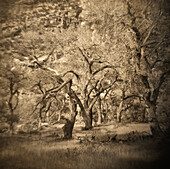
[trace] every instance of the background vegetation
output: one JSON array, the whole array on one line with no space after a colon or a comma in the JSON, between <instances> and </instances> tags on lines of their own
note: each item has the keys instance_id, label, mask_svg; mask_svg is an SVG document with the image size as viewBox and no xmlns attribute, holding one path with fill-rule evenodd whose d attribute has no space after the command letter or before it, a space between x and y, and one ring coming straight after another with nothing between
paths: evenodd
<instances>
[{"instance_id":1,"label":"background vegetation","mask_svg":"<svg viewBox=\"0 0 170 169\"><path fill-rule=\"evenodd\" d=\"M118 127L132 123L140 127L140 123L145 123L146 131L154 137L169 139L170 133L169 91L170 87L169 50L170 26L169 7L170 5L168 0L107 0L20 0L0 1L0 82L0 128L1 136L7 135L34 134L34 138L41 136L44 131L53 135L56 139L61 138L69 139L77 137L80 142L92 141L97 140L109 142L115 140L120 143L127 141L133 137L142 138L148 137L148 133L142 132L142 136L134 131L138 131L138 127L133 130L132 135L120 136L113 134ZM104 156L105 152L108 160L108 166L103 162L100 163L101 168L106 168L112 165L112 161L109 157L118 152L119 147L109 154L107 146L105 150L99 150L91 160L90 168L96 158L105 161ZM85 154L81 154L78 149L68 154L73 158L72 162L77 160L78 156L73 157L75 152L82 155L82 160L87 159L87 154L94 154L89 150L85 150ZM47 152L43 150L40 154L51 153L60 158L57 151ZM121 146L120 151L130 153L131 148L125 147L125 151ZM30 156L36 152L36 157L38 151L24 150ZM16 148L20 150L14 150L14 154L21 153L21 147ZM98 138L98 134L104 132L105 135ZM60 165L57 160L57 164L52 164L51 168L56 168L52 165ZM115 157L116 163L120 163L120 160ZM68 160L66 152L62 155ZM103 131L108 131L107 126L109 126L109 134ZM98 168L99 160L94 167ZM4 146L10 148L10 143ZM151 150L152 155L157 153ZM4 154L3 161L7 160ZM36 164L38 168L42 164ZM14 146L9 152L12 153ZM46 169L48 164L43 165ZM101 127L97 133L98 126ZM47 159L46 164L51 161ZM84 130L89 130L86 134ZM8 154L10 160L12 156ZM82 161L82 165L87 162ZM132 165L136 166L135 161ZM90 133L90 137L86 136Z\"/></svg>"}]
</instances>

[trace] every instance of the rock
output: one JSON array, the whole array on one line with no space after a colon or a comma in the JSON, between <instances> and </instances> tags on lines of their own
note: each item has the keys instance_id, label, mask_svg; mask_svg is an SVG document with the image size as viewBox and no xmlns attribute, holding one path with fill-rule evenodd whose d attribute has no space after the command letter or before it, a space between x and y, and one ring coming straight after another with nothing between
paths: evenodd
<instances>
[{"instance_id":1,"label":"rock","mask_svg":"<svg viewBox=\"0 0 170 169\"><path fill-rule=\"evenodd\" d=\"M33 130L28 133L30 134L36 134L34 135L39 134L41 133L37 130Z\"/></svg>"},{"instance_id":2,"label":"rock","mask_svg":"<svg viewBox=\"0 0 170 169\"><path fill-rule=\"evenodd\" d=\"M9 127L9 124L7 123L0 123L0 133L4 133L4 132L8 131Z\"/></svg>"},{"instance_id":3,"label":"rock","mask_svg":"<svg viewBox=\"0 0 170 169\"><path fill-rule=\"evenodd\" d=\"M107 135L99 135L95 136L95 141L102 142L108 142L110 139L111 138Z\"/></svg>"},{"instance_id":4,"label":"rock","mask_svg":"<svg viewBox=\"0 0 170 169\"><path fill-rule=\"evenodd\" d=\"M11 36L19 36L20 35L22 30L20 29L19 29L11 34L13 35Z\"/></svg>"},{"instance_id":5,"label":"rock","mask_svg":"<svg viewBox=\"0 0 170 169\"><path fill-rule=\"evenodd\" d=\"M95 136L93 136L92 135L91 140L95 140Z\"/></svg>"},{"instance_id":6,"label":"rock","mask_svg":"<svg viewBox=\"0 0 170 169\"><path fill-rule=\"evenodd\" d=\"M28 133L22 130L20 130L16 133L21 134L26 134Z\"/></svg>"},{"instance_id":7,"label":"rock","mask_svg":"<svg viewBox=\"0 0 170 169\"><path fill-rule=\"evenodd\" d=\"M115 141L116 139L117 134L109 134L109 141Z\"/></svg>"},{"instance_id":8,"label":"rock","mask_svg":"<svg viewBox=\"0 0 170 169\"><path fill-rule=\"evenodd\" d=\"M128 134L121 134L116 136L116 140L117 142L122 141L128 141L128 137L129 139Z\"/></svg>"},{"instance_id":9,"label":"rock","mask_svg":"<svg viewBox=\"0 0 170 169\"><path fill-rule=\"evenodd\" d=\"M140 138L141 136L139 132L131 131L133 132L128 133L128 138L129 136L128 140L133 141L134 141Z\"/></svg>"},{"instance_id":10,"label":"rock","mask_svg":"<svg viewBox=\"0 0 170 169\"><path fill-rule=\"evenodd\" d=\"M159 126L154 123L150 125L150 129L153 137L158 137L162 136L162 134L160 130Z\"/></svg>"},{"instance_id":11,"label":"rock","mask_svg":"<svg viewBox=\"0 0 170 169\"><path fill-rule=\"evenodd\" d=\"M142 139L151 138L152 136L153 135L147 132L143 132L140 134L142 134L141 138L142 136Z\"/></svg>"}]
</instances>

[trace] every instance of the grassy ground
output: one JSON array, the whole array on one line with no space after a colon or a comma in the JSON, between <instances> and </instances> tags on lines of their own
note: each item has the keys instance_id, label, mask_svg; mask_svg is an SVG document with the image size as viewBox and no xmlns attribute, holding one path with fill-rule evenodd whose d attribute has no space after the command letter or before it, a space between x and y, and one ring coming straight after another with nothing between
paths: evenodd
<instances>
[{"instance_id":1,"label":"grassy ground","mask_svg":"<svg viewBox=\"0 0 170 169\"><path fill-rule=\"evenodd\" d=\"M41 139L37 139L37 137L20 137L22 136L8 137L0 137L0 169L137 169L164 168L163 165L169 157L164 154L164 150L167 148L167 144L161 144L151 139L147 140L127 143L119 144L121 143L87 143L81 143L77 140L63 141L48 140Z\"/></svg>"}]
</instances>

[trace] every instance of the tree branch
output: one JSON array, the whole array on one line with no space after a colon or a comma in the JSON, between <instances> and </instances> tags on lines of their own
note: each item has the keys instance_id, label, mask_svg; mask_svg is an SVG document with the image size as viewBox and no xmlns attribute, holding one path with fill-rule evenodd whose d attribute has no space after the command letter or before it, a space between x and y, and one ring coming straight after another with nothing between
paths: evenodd
<instances>
[{"instance_id":1,"label":"tree branch","mask_svg":"<svg viewBox=\"0 0 170 169\"><path fill-rule=\"evenodd\" d=\"M104 66L92 73L93 77L94 76L98 73L104 70L104 69L111 68L109 69L114 69L116 72L117 74L117 72L114 66L110 65L106 65Z\"/></svg>"},{"instance_id":2,"label":"tree branch","mask_svg":"<svg viewBox=\"0 0 170 169\"><path fill-rule=\"evenodd\" d=\"M88 120L88 118L84 107L81 101L75 92L72 90L72 93L74 97L82 112L82 115L84 119Z\"/></svg>"},{"instance_id":3,"label":"tree branch","mask_svg":"<svg viewBox=\"0 0 170 169\"><path fill-rule=\"evenodd\" d=\"M65 82L60 86L56 88L56 87L48 90L47 92L50 93L48 92L57 93L59 91L73 80L69 80ZM56 90L55 91L55 89L56 89Z\"/></svg>"},{"instance_id":4,"label":"tree branch","mask_svg":"<svg viewBox=\"0 0 170 169\"><path fill-rule=\"evenodd\" d=\"M147 35L144 39L142 43L142 45L143 47L149 38L153 30L157 23L157 22L162 14L162 12L160 12L159 16L153 24L150 29Z\"/></svg>"},{"instance_id":5,"label":"tree branch","mask_svg":"<svg viewBox=\"0 0 170 169\"><path fill-rule=\"evenodd\" d=\"M166 72L165 72L161 75L159 83L157 88L155 89L154 89L152 97L152 99L153 97L152 102L155 104L158 97L161 85L163 84L166 78L166 76L170 75L170 70Z\"/></svg>"},{"instance_id":6,"label":"tree branch","mask_svg":"<svg viewBox=\"0 0 170 169\"><path fill-rule=\"evenodd\" d=\"M112 84L105 88L103 88L98 92L97 93L94 97L92 101L89 106L89 109L91 109L97 100L97 97L106 90L110 88L114 85L117 80L117 76L116 79Z\"/></svg>"},{"instance_id":7,"label":"tree branch","mask_svg":"<svg viewBox=\"0 0 170 169\"><path fill-rule=\"evenodd\" d=\"M39 88L42 94L44 95L45 93L42 89L41 84L41 80L40 80L37 85Z\"/></svg>"},{"instance_id":8,"label":"tree branch","mask_svg":"<svg viewBox=\"0 0 170 169\"><path fill-rule=\"evenodd\" d=\"M125 108L121 110L121 112L125 111L134 106L131 104L129 106L128 104L126 108L125 106Z\"/></svg>"},{"instance_id":9,"label":"tree branch","mask_svg":"<svg viewBox=\"0 0 170 169\"><path fill-rule=\"evenodd\" d=\"M151 65L151 69L153 69L155 67L156 63L162 62L162 60L157 60Z\"/></svg>"},{"instance_id":10,"label":"tree branch","mask_svg":"<svg viewBox=\"0 0 170 169\"><path fill-rule=\"evenodd\" d=\"M143 41L142 44L143 47L149 38L151 36L149 35L153 32L152 31L156 25L152 25L152 26L149 31L147 35Z\"/></svg>"},{"instance_id":11,"label":"tree branch","mask_svg":"<svg viewBox=\"0 0 170 169\"><path fill-rule=\"evenodd\" d=\"M111 90L113 88L109 88L106 92L103 99L105 100L107 96Z\"/></svg>"},{"instance_id":12,"label":"tree branch","mask_svg":"<svg viewBox=\"0 0 170 169\"><path fill-rule=\"evenodd\" d=\"M99 80L97 80L95 84L96 85L92 87L89 92L87 96L88 100L90 96L90 94L91 94L93 90L95 90L99 82Z\"/></svg>"},{"instance_id":13,"label":"tree branch","mask_svg":"<svg viewBox=\"0 0 170 169\"><path fill-rule=\"evenodd\" d=\"M141 77L142 81L146 88L150 89L150 86L148 80L148 76L145 76L141 75Z\"/></svg>"},{"instance_id":14,"label":"tree branch","mask_svg":"<svg viewBox=\"0 0 170 169\"><path fill-rule=\"evenodd\" d=\"M53 53L55 48L53 48L51 52L48 54L47 58L43 60L43 62L47 62L50 57Z\"/></svg>"},{"instance_id":15,"label":"tree branch","mask_svg":"<svg viewBox=\"0 0 170 169\"><path fill-rule=\"evenodd\" d=\"M137 95L131 95L124 97L123 100L126 100L133 97L137 97L137 98L141 99L141 96Z\"/></svg>"},{"instance_id":16,"label":"tree branch","mask_svg":"<svg viewBox=\"0 0 170 169\"><path fill-rule=\"evenodd\" d=\"M76 77L79 81L80 78L79 75L75 72L71 70L66 72L61 76L63 77L69 73L71 73L76 76Z\"/></svg>"},{"instance_id":17,"label":"tree branch","mask_svg":"<svg viewBox=\"0 0 170 169\"><path fill-rule=\"evenodd\" d=\"M16 104L13 109L13 110L17 110L16 109L19 103L19 97L18 99L19 93L17 89L17 93L16 91L17 94L16 99Z\"/></svg>"},{"instance_id":18,"label":"tree branch","mask_svg":"<svg viewBox=\"0 0 170 169\"><path fill-rule=\"evenodd\" d=\"M84 54L82 50L78 47L79 50L84 58L88 65L90 64L88 59Z\"/></svg>"}]
</instances>

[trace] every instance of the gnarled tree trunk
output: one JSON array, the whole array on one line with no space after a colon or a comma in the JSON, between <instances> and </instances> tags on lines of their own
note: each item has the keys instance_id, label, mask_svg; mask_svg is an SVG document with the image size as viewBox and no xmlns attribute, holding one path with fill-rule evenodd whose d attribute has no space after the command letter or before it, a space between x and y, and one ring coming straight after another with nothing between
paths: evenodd
<instances>
[{"instance_id":1,"label":"gnarled tree trunk","mask_svg":"<svg viewBox=\"0 0 170 169\"><path fill-rule=\"evenodd\" d=\"M117 110L117 122L121 122L121 115L123 104L123 100L122 100L119 105L118 109Z\"/></svg>"},{"instance_id":2,"label":"gnarled tree trunk","mask_svg":"<svg viewBox=\"0 0 170 169\"><path fill-rule=\"evenodd\" d=\"M76 100L75 100L73 95L73 91L71 91L68 93L70 97L70 110L71 110L70 114L70 118L65 120L67 121L66 122L63 128L64 134L64 138L67 139L71 139L72 137L72 133L76 118L78 112L77 111L77 105Z\"/></svg>"},{"instance_id":3,"label":"gnarled tree trunk","mask_svg":"<svg viewBox=\"0 0 170 169\"><path fill-rule=\"evenodd\" d=\"M101 102L101 98L99 96L98 101L98 107L99 105L98 114L98 124L101 124L103 122L102 117L102 109L101 105L102 107Z\"/></svg>"}]
</instances>

